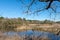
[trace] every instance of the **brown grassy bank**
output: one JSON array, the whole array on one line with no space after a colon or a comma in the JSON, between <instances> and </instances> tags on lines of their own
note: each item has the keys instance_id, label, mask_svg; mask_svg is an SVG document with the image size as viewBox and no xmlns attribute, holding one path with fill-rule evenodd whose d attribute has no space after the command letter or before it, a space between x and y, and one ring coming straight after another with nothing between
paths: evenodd
<instances>
[{"instance_id":1,"label":"brown grassy bank","mask_svg":"<svg viewBox=\"0 0 60 40\"><path fill-rule=\"evenodd\" d=\"M49 32L57 34L60 30L60 24L58 24L48 25L44 24L40 25L32 24L28 26L26 26L26 25L18 27L15 29L18 31L30 30L36 30L40 31Z\"/></svg>"},{"instance_id":2,"label":"brown grassy bank","mask_svg":"<svg viewBox=\"0 0 60 40\"><path fill-rule=\"evenodd\" d=\"M27 20L24 18L8 18L0 17L0 31L15 31L28 30L34 30L45 31L49 32L56 33L59 31L60 31L60 22L56 22L48 20L41 21L37 20Z\"/></svg>"}]
</instances>

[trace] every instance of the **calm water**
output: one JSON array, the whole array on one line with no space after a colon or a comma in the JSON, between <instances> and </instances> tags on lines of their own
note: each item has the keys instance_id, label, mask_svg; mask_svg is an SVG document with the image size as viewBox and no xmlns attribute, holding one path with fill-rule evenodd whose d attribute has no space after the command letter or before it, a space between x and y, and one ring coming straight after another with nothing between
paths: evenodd
<instances>
[{"instance_id":1,"label":"calm water","mask_svg":"<svg viewBox=\"0 0 60 40\"><path fill-rule=\"evenodd\" d=\"M12 36L16 34L17 34L23 37L25 35L30 36L34 35L32 36L40 36L44 37L44 36L52 39L53 40L60 40L60 36L58 36L54 34L47 32L43 32L37 31L27 30L29 31L17 32L7 32L4 34Z\"/></svg>"}]
</instances>

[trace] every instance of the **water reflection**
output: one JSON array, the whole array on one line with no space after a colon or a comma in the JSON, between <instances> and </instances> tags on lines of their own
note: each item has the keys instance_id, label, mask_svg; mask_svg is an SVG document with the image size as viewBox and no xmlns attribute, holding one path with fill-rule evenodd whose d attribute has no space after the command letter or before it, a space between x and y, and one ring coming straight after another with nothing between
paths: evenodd
<instances>
[{"instance_id":1,"label":"water reflection","mask_svg":"<svg viewBox=\"0 0 60 40\"><path fill-rule=\"evenodd\" d=\"M30 36L33 37L31 36L42 37L46 37L51 39L52 40L60 40L60 36L58 36L54 34L47 32L43 32L37 31L27 30L29 31L17 32L5 32L6 35L8 35L12 36L17 34L22 37L26 36Z\"/></svg>"}]
</instances>

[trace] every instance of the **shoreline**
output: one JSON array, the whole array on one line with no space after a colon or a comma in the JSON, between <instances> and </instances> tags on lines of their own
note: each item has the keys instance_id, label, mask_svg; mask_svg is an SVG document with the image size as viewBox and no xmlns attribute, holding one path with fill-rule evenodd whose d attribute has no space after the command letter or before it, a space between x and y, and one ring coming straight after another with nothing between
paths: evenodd
<instances>
[{"instance_id":1,"label":"shoreline","mask_svg":"<svg viewBox=\"0 0 60 40\"><path fill-rule=\"evenodd\" d=\"M50 32L56 34L60 31L60 25L58 24L50 25L46 26L48 25L43 25L39 26L41 25L37 26L33 24L33 27L32 25L30 26L25 26L27 25L21 26L16 28L16 31L20 31L29 30L36 30L41 31Z\"/></svg>"}]
</instances>

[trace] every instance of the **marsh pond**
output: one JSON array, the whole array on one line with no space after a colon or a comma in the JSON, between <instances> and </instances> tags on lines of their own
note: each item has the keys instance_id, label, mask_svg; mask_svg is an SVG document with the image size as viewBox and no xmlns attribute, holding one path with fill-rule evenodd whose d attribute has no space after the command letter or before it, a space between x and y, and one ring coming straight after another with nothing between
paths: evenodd
<instances>
[{"instance_id":1,"label":"marsh pond","mask_svg":"<svg viewBox=\"0 0 60 40\"><path fill-rule=\"evenodd\" d=\"M52 34L54 33L44 32L38 31L34 30L36 31L30 30L26 30L28 31L16 32L12 31L6 32L4 32L4 35L11 36L9 37L15 36L15 38L17 34L20 38L21 39L15 39L18 40L60 40L60 36L58 35ZM13 38L13 40L14 40L14 39Z\"/></svg>"}]
</instances>

